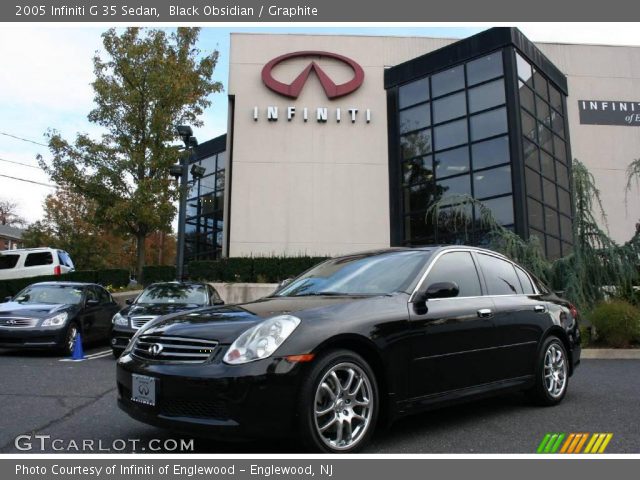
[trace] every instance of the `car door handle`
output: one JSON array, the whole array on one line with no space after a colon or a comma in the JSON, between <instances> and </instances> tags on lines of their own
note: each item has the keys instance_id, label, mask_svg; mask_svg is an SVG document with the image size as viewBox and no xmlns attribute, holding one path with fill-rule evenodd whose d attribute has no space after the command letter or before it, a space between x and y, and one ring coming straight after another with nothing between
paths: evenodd
<instances>
[{"instance_id":1,"label":"car door handle","mask_svg":"<svg viewBox=\"0 0 640 480\"><path fill-rule=\"evenodd\" d=\"M483 309L479 309L477 312L478 317L483 318L487 318L492 316L492 310L487 308Z\"/></svg>"},{"instance_id":2,"label":"car door handle","mask_svg":"<svg viewBox=\"0 0 640 480\"><path fill-rule=\"evenodd\" d=\"M543 305L535 305L534 307L534 311L537 313L542 313L546 312L546 307Z\"/></svg>"}]
</instances>

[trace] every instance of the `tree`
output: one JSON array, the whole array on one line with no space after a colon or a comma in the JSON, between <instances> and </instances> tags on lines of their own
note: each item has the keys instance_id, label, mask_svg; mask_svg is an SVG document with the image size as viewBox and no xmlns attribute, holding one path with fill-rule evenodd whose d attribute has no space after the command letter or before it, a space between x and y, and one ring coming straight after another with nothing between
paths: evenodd
<instances>
[{"instance_id":1,"label":"tree","mask_svg":"<svg viewBox=\"0 0 640 480\"><path fill-rule=\"evenodd\" d=\"M209 95L222 89L221 83L211 80L218 58L217 50L203 56L195 46L199 33L198 28L179 28L173 33L152 29L145 32L139 28L128 28L119 36L113 28L102 35L107 58L103 60L98 53L93 60L96 78L93 84L96 107L87 115L90 121L107 130L97 142L85 134L78 134L73 145L53 130L48 133L52 158L49 164L40 157L40 164L56 183L67 186L70 191L81 195L95 204L95 213L90 221L120 235L129 235L136 239L136 271L140 278L145 261L145 239L152 233L158 231L168 232L175 213L173 203L178 193L168 172L179 156L178 147L169 145L175 138L174 127L178 124L203 125L199 117L210 104Z\"/></svg>"},{"instance_id":2,"label":"tree","mask_svg":"<svg viewBox=\"0 0 640 480\"><path fill-rule=\"evenodd\" d=\"M26 221L21 217L17 213L18 205L14 202L6 200L0 200L0 224L3 225L17 227L22 227L26 225Z\"/></svg>"}]
</instances>

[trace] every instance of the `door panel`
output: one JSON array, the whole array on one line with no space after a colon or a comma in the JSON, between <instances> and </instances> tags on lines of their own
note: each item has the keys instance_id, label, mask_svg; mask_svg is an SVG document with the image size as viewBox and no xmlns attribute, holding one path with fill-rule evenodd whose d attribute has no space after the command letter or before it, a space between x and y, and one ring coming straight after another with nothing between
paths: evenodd
<instances>
[{"instance_id":1,"label":"door panel","mask_svg":"<svg viewBox=\"0 0 640 480\"><path fill-rule=\"evenodd\" d=\"M413 357L410 367L410 397L416 397L438 393L490 382L496 379L488 362L497 341L492 317L479 317L478 310L494 310L493 302L487 297L472 298L434 299L426 302L428 310L426 314L418 315L412 307L411 320L412 328L417 331L413 343Z\"/></svg>"},{"instance_id":2,"label":"door panel","mask_svg":"<svg viewBox=\"0 0 640 480\"><path fill-rule=\"evenodd\" d=\"M475 262L469 251L454 251L445 253L435 260L421 289L426 291L431 284L442 282L455 282L459 289L458 295L452 298L430 299L410 305L411 327L414 331L410 372L411 383L409 390L412 397L424 396L485 383L493 380L493 374L487 363L490 350L498 345L492 316L494 307L493 302L489 297L483 297L481 284Z\"/></svg>"}]
</instances>

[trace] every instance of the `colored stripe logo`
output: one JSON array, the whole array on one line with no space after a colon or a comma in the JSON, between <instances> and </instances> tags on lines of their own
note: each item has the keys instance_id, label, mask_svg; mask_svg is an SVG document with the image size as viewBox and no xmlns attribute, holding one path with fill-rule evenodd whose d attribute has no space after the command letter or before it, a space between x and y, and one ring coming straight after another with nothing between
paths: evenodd
<instances>
[{"instance_id":1,"label":"colored stripe logo","mask_svg":"<svg viewBox=\"0 0 640 480\"><path fill-rule=\"evenodd\" d=\"M567 434L563 433L547 433L542 440L535 453L544 454L553 454L557 453L564 454L576 454L580 453L589 454L599 454L604 453L613 436L613 433L571 433Z\"/></svg>"}]
</instances>

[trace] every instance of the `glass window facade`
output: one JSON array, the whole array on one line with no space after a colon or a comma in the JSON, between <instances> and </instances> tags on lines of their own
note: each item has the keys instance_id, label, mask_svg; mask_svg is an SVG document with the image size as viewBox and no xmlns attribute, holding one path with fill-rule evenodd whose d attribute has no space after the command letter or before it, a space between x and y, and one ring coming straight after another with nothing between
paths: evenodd
<instances>
[{"instance_id":1,"label":"glass window facade","mask_svg":"<svg viewBox=\"0 0 640 480\"><path fill-rule=\"evenodd\" d=\"M480 199L499 221L508 227L514 224L513 204L504 73L502 52L494 52L471 61L401 86L397 89L401 98L411 98L421 102L418 106L405 100L398 105L399 138L403 176L403 199L402 206L404 244L443 243L454 243L463 241L455 231L461 220L473 229L481 214L470 207L466 213L468 217L460 219L454 209L441 208L437 221L427 217L427 211L433 203L449 196L467 195ZM416 129L406 129L407 118ZM420 118L413 117L419 107Z\"/></svg>"},{"instance_id":2,"label":"glass window facade","mask_svg":"<svg viewBox=\"0 0 640 480\"><path fill-rule=\"evenodd\" d=\"M192 162L206 169L203 177L198 179L190 178L187 204L185 250L185 261L215 259L222 257L224 221L224 204L226 153L224 150L227 136L222 136L200 145L197 150L196 161Z\"/></svg>"},{"instance_id":3,"label":"glass window facade","mask_svg":"<svg viewBox=\"0 0 640 480\"><path fill-rule=\"evenodd\" d=\"M551 259L570 253L573 245L570 149L565 111L567 90L565 77L517 29L499 28L480 34L472 41L465 40L392 68L384 75L389 101L390 174L392 245L420 245L432 243L484 243L487 236L480 220L485 207L499 223L525 238L537 237L546 256ZM447 207L447 197L451 197L452 207L461 195L468 195L481 202L484 208L469 206L461 217L459 209ZM441 205L437 218L426 213L436 201ZM438 69L438 63L447 65Z\"/></svg>"}]
</instances>

